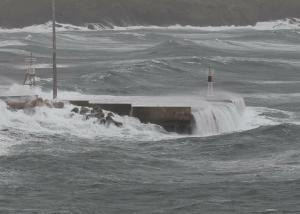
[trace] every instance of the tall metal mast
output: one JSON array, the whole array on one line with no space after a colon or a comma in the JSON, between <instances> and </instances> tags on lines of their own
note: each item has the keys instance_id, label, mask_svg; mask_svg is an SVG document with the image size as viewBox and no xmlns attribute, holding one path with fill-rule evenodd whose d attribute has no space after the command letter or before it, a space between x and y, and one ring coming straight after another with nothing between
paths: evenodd
<instances>
[{"instance_id":1,"label":"tall metal mast","mask_svg":"<svg viewBox=\"0 0 300 214\"><path fill-rule=\"evenodd\" d=\"M52 0L52 17L53 21L52 25L53 35L53 99L56 99L57 97L57 72L56 55L56 8L55 4L56 0Z\"/></svg>"}]
</instances>

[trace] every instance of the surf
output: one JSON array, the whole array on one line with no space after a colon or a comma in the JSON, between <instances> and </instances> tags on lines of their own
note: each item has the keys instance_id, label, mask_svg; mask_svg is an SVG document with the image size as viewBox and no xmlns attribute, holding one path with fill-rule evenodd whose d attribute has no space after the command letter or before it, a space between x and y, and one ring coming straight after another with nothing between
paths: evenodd
<instances>
[{"instance_id":1,"label":"surf","mask_svg":"<svg viewBox=\"0 0 300 214\"><path fill-rule=\"evenodd\" d=\"M58 32L77 31L87 32L90 31L124 31L147 30L174 30L211 31L211 32L237 30L253 30L262 31L285 30L300 30L300 19L296 18L285 18L287 19L274 20L270 21L258 22L254 25L240 26L233 25L231 26L201 26L183 25L175 24L177 25L163 26L150 25L146 26L139 25L117 26L112 24L108 24L104 25L99 23L86 23L85 25L79 26L74 25L66 23L57 23L57 28L56 26ZM52 24L50 21L43 24L28 26L21 28L6 28L0 27L0 32L3 33L48 33L52 32Z\"/></svg>"},{"instance_id":2,"label":"surf","mask_svg":"<svg viewBox=\"0 0 300 214\"><path fill-rule=\"evenodd\" d=\"M126 103L130 102L136 106L140 106L144 105L151 106L177 106L181 104L192 106L192 114L195 121L192 136L199 136L203 137L223 134L252 129L265 124L271 124L268 119L258 116L262 113L256 109L246 106L243 98L235 94L216 92L216 100L212 101L206 100L205 96L151 96L123 96L97 95L87 95L76 92L60 91L60 100L77 99L77 100L84 99L93 100L104 103L108 101L113 102ZM181 137L174 133L167 133L163 128L153 124L143 124L137 118L117 115L117 118L124 124L124 128L108 127L102 126L94 123L95 121L86 121L79 115L71 117L71 111L75 106L68 103L64 109L56 109L44 107L38 107L34 109L34 113L23 110L15 111L10 111L5 103L1 101L0 110L1 118L0 125L1 129L17 129L29 132L37 132L69 134L88 138L105 137L113 137L128 138L140 136L144 136L144 139L161 139L171 137ZM51 92L44 91L38 87L31 88L19 85L12 85L7 91L8 94L19 94L22 92L25 94L37 95L45 99L51 99ZM252 123L258 120L258 124ZM255 117L261 118L260 121Z\"/></svg>"}]
</instances>

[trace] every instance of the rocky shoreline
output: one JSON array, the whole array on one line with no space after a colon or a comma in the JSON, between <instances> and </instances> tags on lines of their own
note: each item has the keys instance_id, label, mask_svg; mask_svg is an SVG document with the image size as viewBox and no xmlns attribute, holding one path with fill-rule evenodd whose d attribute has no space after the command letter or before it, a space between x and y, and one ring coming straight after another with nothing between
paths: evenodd
<instances>
[{"instance_id":1,"label":"rocky shoreline","mask_svg":"<svg viewBox=\"0 0 300 214\"><path fill-rule=\"evenodd\" d=\"M75 107L71 110L70 115L70 117L74 117L77 113L77 115L81 115L83 120L85 120L96 119L95 123L102 125L110 126L113 125L117 127L123 127L123 123L120 122L115 120L115 114L112 112L103 110L103 109L97 106L93 107L85 107L81 106L83 107ZM11 111L17 111L21 110L28 114L34 114L37 107L44 107L51 108L62 109L66 106L64 102L56 101L52 101L38 97L35 99L23 101L13 100L6 100L5 102L7 105L7 109ZM6 130L0 130L1 131L8 131Z\"/></svg>"},{"instance_id":2,"label":"rocky shoreline","mask_svg":"<svg viewBox=\"0 0 300 214\"><path fill-rule=\"evenodd\" d=\"M73 116L76 114L82 115L83 119L86 120L92 119L96 119L96 123L103 125L108 125L106 126L114 125L117 127L122 127L123 125L123 123L119 122L114 119L115 116L114 113L105 111L97 106L96 106L92 108L86 107L76 107L71 110L72 114L70 115Z\"/></svg>"}]
</instances>

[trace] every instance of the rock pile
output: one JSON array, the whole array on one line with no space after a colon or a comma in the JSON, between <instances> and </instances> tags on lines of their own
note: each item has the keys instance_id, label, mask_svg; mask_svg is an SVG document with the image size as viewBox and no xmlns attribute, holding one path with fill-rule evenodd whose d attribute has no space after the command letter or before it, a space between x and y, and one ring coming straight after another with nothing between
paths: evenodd
<instances>
[{"instance_id":1,"label":"rock pile","mask_svg":"<svg viewBox=\"0 0 300 214\"><path fill-rule=\"evenodd\" d=\"M109 126L111 125L115 125L117 127L122 127L123 125L123 123L119 122L114 119L115 115L111 112L106 113L99 107L96 106L92 108L84 107L78 108L80 107L76 107L71 110L72 114L78 114L82 115L85 120L94 119L92 118L96 119L97 123Z\"/></svg>"}]
</instances>

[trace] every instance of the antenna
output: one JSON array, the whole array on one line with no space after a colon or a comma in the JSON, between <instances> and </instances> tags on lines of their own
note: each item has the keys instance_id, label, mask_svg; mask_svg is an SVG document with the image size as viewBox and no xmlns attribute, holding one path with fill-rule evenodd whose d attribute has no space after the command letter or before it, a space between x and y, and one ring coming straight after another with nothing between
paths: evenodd
<instances>
[{"instance_id":1,"label":"antenna","mask_svg":"<svg viewBox=\"0 0 300 214\"><path fill-rule=\"evenodd\" d=\"M55 6L56 0L52 0L52 17L53 21L52 25L53 37L53 70L53 99L56 99L57 97L57 73L56 56L56 4Z\"/></svg>"},{"instance_id":2,"label":"antenna","mask_svg":"<svg viewBox=\"0 0 300 214\"><path fill-rule=\"evenodd\" d=\"M26 85L33 86L36 84L36 76L34 63L36 62L36 58L33 58L32 53L30 53L30 57L29 58L25 58L26 73L25 76L24 83L22 84Z\"/></svg>"},{"instance_id":3,"label":"antenna","mask_svg":"<svg viewBox=\"0 0 300 214\"><path fill-rule=\"evenodd\" d=\"M207 95L209 96L213 96L214 93L213 82L214 84L213 79L213 70L212 72L211 67L209 64L208 77L208 88Z\"/></svg>"}]
</instances>

